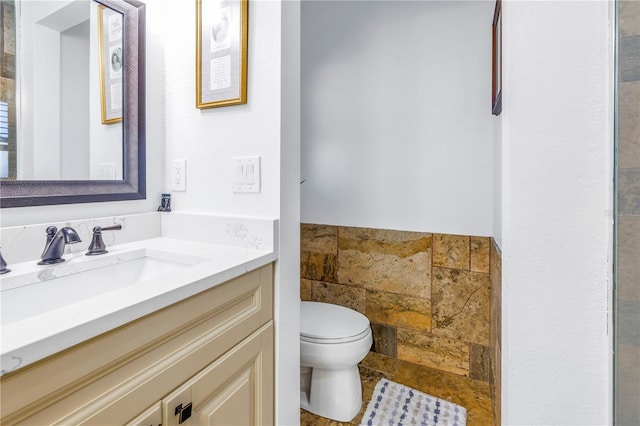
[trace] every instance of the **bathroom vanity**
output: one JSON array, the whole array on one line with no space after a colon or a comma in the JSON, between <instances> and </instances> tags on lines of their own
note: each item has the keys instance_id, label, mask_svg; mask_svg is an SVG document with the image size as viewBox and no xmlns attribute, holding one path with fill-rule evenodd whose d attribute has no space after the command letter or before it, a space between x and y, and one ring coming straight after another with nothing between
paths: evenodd
<instances>
[{"instance_id":1,"label":"bathroom vanity","mask_svg":"<svg viewBox=\"0 0 640 426\"><path fill-rule=\"evenodd\" d=\"M36 303L42 312L3 311L2 335L1 424L129 424L133 425L222 424L266 425L274 423L274 371L273 264L277 256L273 249L262 250L164 238L155 238L110 247L107 255L86 257L81 253L66 255L67 261L56 266L56 279L41 272L54 270L27 262L11 265L13 271L2 278L3 295L42 285L42 299L71 298L71 303L53 307ZM46 293L44 287L58 279L61 285L66 285L66 279L88 276L92 282L101 283L95 271L115 282L117 270L133 263L147 261L184 264L177 270L169 270L162 276L139 275L138 282L126 283L119 279L121 286L76 300L70 288L63 291L62 297Z\"/></svg>"},{"instance_id":2,"label":"bathroom vanity","mask_svg":"<svg viewBox=\"0 0 640 426\"><path fill-rule=\"evenodd\" d=\"M273 424L273 366L272 267L268 265L136 320L2 377L2 424L103 424L178 425L181 419L188 421L189 413L183 412L190 407L193 424Z\"/></svg>"}]
</instances>

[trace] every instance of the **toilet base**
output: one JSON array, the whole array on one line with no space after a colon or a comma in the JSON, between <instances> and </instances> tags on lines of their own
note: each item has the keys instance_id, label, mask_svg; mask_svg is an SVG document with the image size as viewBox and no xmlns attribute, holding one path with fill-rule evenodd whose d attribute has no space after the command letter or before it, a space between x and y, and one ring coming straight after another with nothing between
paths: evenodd
<instances>
[{"instance_id":1,"label":"toilet base","mask_svg":"<svg viewBox=\"0 0 640 426\"><path fill-rule=\"evenodd\" d=\"M310 387L303 386L300 393L301 403L301 408L320 416L343 422L349 422L358 414L362 406L362 391L359 371L356 365L343 369L329 369L313 368L311 373Z\"/></svg>"}]
</instances>

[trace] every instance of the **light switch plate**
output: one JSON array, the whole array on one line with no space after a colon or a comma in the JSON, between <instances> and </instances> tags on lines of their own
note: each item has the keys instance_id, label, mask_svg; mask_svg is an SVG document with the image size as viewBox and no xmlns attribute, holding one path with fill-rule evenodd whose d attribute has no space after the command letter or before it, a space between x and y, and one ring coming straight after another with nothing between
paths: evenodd
<instances>
[{"instance_id":1,"label":"light switch plate","mask_svg":"<svg viewBox=\"0 0 640 426\"><path fill-rule=\"evenodd\" d=\"M260 191L261 180L260 167L260 156L252 156L248 157L232 157L233 181L233 192L238 193L259 193Z\"/></svg>"}]
</instances>

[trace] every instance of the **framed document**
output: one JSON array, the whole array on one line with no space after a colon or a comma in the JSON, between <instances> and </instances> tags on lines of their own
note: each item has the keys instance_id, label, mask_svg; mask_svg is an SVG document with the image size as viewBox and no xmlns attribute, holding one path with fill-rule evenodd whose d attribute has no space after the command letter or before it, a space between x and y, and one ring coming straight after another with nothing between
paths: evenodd
<instances>
[{"instance_id":1,"label":"framed document","mask_svg":"<svg viewBox=\"0 0 640 426\"><path fill-rule=\"evenodd\" d=\"M122 121L123 103L123 54L123 19L122 14L99 4L98 9L98 16L100 75L101 105L102 124L112 124Z\"/></svg>"},{"instance_id":2,"label":"framed document","mask_svg":"<svg viewBox=\"0 0 640 426\"><path fill-rule=\"evenodd\" d=\"M247 103L247 61L248 29L248 0L196 0L196 108L210 108L241 104Z\"/></svg>"}]
</instances>

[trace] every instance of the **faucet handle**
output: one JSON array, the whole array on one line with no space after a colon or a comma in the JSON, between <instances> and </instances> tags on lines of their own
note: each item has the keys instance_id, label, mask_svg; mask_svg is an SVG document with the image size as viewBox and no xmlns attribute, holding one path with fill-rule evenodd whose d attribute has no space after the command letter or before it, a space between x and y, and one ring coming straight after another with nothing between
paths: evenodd
<instances>
[{"instance_id":1,"label":"faucet handle","mask_svg":"<svg viewBox=\"0 0 640 426\"><path fill-rule=\"evenodd\" d=\"M98 227L100 226L94 227L94 233L96 229L96 228L100 228L103 231L116 230L120 230L122 229L122 225L121 224L118 224L114 225L106 227Z\"/></svg>"},{"instance_id":2,"label":"faucet handle","mask_svg":"<svg viewBox=\"0 0 640 426\"><path fill-rule=\"evenodd\" d=\"M50 243L53 238L54 237L58 230L59 229L55 226L50 226L46 228L46 233L47 239L46 244Z\"/></svg>"},{"instance_id":3,"label":"faucet handle","mask_svg":"<svg viewBox=\"0 0 640 426\"><path fill-rule=\"evenodd\" d=\"M41 255L41 258L44 258L46 254L50 244L58 230L58 228L54 226L48 226L46 229L46 239L45 246Z\"/></svg>"},{"instance_id":4,"label":"faucet handle","mask_svg":"<svg viewBox=\"0 0 640 426\"><path fill-rule=\"evenodd\" d=\"M7 268L7 263L5 259L3 257L1 251L0 253L0 275L10 272L11 272L11 270Z\"/></svg>"},{"instance_id":5,"label":"faucet handle","mask_svg":"<svg viewBox=\"0 0 640 426\"><path fill-rule=\"evenodd\" d=\"M103 227L97 226L93 228L93 237L87 252L86 255L89 256L98 255L107 253L106 247L102 238L102 230L118 230L122 229L122 225L118 224L111 226L107 227Z\"/></svg>"}]
</instances>

